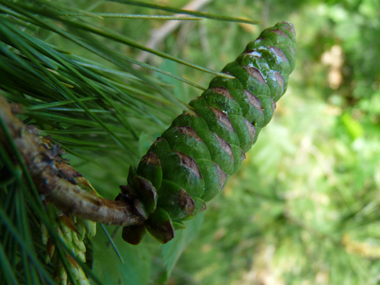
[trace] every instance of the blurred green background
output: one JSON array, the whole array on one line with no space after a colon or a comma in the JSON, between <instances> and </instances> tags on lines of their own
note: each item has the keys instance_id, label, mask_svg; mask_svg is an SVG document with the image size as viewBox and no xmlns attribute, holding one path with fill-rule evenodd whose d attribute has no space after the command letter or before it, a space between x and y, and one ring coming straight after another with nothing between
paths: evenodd
<instances>
[{"instance_id":1,"label":"blurred green background","mask_svg":"<svg viewBox=\"0 0 380 285\"><path fill-rule=\"evenodd\" d=\"M235 1L215 0L203 5L202 12L245 18L260 21L260 26L206 19L199 21L184 21L157 44L156 49L193 63L219 71L242 52L248 42L255 39L263 29L284 20L294 23L298 39L296 68L290 77L288 91L278 103L273 120L260 134L258 141L251 150L238 173L230 178L223 192L208 204L208 210L187 224L187 229L179 232L175 240L162 247L148 235L140 246L131 246L122 241L119 233L114 240L126 263L121 263L100 230L92 240L94 255L93 270L105 284L354 284L380 284L380 188L380 2L376 0L317 1L241 0ZM126 141L137 149L136 153L122 155L99 150L97 155L90 158L98 164L82 160L74 155L68 155L76 169L86 176L100 193L107 198L114 199L121 184L125 184L129 165L136 165L154 140L167 128L174 117L182 112L181 108L151 101L160 108L148 110L158 118L159 124L151 120L149 116L137 118L130 114L129 121L137 128L138 140L126 135ZM164 25L165 21L133 19L107 19L90 19L144 45ZM109 2L80 0L66 2L74 7L99 12L110 12L166 15L170 13ZM214 76L161 58L150 56L147 62L205 87ZM201 94L200 90L158 73L149 73L169 85L168 90L186 103ZM62 38L39 31L38 36L61 48L108 66L107 62ZM116 42L100 39L108 48L141 60L141 51ZM180 8L193 1L156 0L149 2ZM111 234L116 228L109 226L108 230Z\"/></svg>"}]
</instances>

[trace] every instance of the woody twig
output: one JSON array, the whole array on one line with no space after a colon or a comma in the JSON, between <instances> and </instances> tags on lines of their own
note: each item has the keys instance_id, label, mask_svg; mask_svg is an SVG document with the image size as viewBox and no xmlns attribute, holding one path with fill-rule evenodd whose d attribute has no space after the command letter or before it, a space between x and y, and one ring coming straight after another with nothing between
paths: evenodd
<instances>
[{"instance_id":1,"label":"woody twig","mask_svg":"<svg viewBox=\"0 0 380 285\"><path fill-rule=\"evenodd\" d=\"M78 172L60 155L66 153L59 145L52 143L52 141L39 135L37 127L25 125L15 114L21 112L22 108L20 105L8 103L6 99L0 95L0 116L6 127L25 163L42 200L53 204L60 210L70 215L84 219L90 220L110 225L118 225L125 226L142 224L146 219L145 215L139 204L134 201L117 201L109 200L99 196L88 181ZM17 160L9 141L5 135L5 130L0 127L0 142L9 154L16 164Z\"/></svg>"}]
</instances>

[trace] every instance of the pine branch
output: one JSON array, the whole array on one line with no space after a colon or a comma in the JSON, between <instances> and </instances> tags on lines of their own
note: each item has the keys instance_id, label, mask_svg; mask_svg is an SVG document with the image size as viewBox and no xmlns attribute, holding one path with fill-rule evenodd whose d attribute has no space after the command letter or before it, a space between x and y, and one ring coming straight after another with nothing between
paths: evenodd
<instances>
[{"instance_id":1,"label":"pine branch","mask_svg":"<svg viewBox=\"0 0 380 285\"><path fill-rule=\"evenodd\" d=\"M61 156L64 152L59 145L53 145L50 140L38 135L38 131L36 127L26 125L14 115L22 111L21 105L9 104L5 98L0 95L0 115L5 125L5 129L0 129L0 141L10 153L13 153L11 143L7 137L8 133L20 153L28 168L30 174L42 200L53 204L60 210L73 216L106 224L127 226L142 224L146 219L145 213L138 202L130 201L117 201L109 200L99 196L94 189L90 194L79 186L89 184L85 178L72 167Z\"/></svg>"}]
</instances>

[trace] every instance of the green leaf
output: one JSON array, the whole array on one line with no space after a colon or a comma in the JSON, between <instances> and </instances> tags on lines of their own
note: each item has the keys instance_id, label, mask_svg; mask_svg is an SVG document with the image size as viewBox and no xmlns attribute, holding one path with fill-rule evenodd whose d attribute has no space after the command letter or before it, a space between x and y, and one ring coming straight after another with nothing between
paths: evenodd
<instances>
[{"instance_id":1,"label":"green leaf","mask_svg":"<svg viewBox=\"0 0 380 285\"><path fill-rule=\"evenodd\" d=\"M147 247L141 246L135 246L125 243L120 234L115 237L114 242L118 250L124 261L124 264L122 263L112 247L108 245L109 241L104 232L100 231L92 240L94 253L93 272L96 272L98 278L105 284L118 284L139 285L148 283L151 267L151 252ZM108 231L113 232L113 227L106 226Z\"/></svg>"},{"instance_id":2,"label":"green leaf","mask_svg":"<svg viewBox=\"0 0 380 285\"><path fill-rule=\"evenodd\" d=\"M204 213L200 213L192 219L185 223L186 228L182 230L176 231L175 238L166 244L162 246L162 250L161 255L163 259L164 263L166 267L166 271L159 282L166 283L171 274L172 271L176 263L180 257L183 252L194 238L196 237L201 227L204 217Z\"/></svg>"},{"instance_id":3,"label":"green leaf","mask_svg":"<svg viewBox=\"0 0 380 285\"><path fill-rule=\"evenodd\" d=\"M206 18L217 20L233 22L238 22L252 24L260 24L260 22L258 21L254 21L246 19L226 16L219 15L194 11L184 10L172 7L153 4L148 4L150 3L136 1L122 0L110 0L110 1L119 3L139 6L144 7L166 11L177 13L193 15Z\"/></svg>"},{"instance_id":4,"label":"green leaf","mask_svg":"<svg viewBox=\"0 0 380 285\"><path fill-rule=\"evenodd\" d=\"M78 12L64 12L63 11L62 16L72 16L79 17L77 16L85 17L106 18L120 18L137 19L141 19L162 20L182 20L180 21L187 20L185 21L194 20L202 20L204 19L198 17L176 16L151 15L132 14L120 13L97 13L85 14Z\"/></svg>"},{"instance_id":5,"label":"green leaf","mask_svg":"<svg viewBox=\"0 0 380 285\"><path fill-rule=\"evenodd\" d=\"M189 100L188 93L183 84L174 78L171 77L165 74L156 73L156 76L164 82L174 86L175 87L173 91L174 95L182 101L188 102ZM179 66L172 61L167 60L165 59L159 67L165 70L166 70L171 74L180 74ZM204 88L203 91L205 90Z\"/></svg>"},{"instance_id":6,"label":"green leaf","mask_svg":"<svg viewBox=\"0 0 380 285\"><path fill-rule=\"evenodd\" d=\"M341 121L345 128L347 132L351 137L354 140L364 134L364 130L362 126L359 121L356 120L347 112L341 116Z\"/></svg>"}]
</instances>

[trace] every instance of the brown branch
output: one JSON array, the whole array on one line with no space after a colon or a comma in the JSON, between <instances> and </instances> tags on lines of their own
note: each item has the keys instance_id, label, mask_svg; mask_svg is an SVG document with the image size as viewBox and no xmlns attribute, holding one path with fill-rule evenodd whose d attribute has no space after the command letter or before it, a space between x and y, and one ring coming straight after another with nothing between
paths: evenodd
<instances>
[{"instance_id":1,"label":"brown branch","mask_svg":"<svg viewBox=\"0 0 380 285\"><path fill-rule=\"evenodd\" d=\"M127 226L142 224L147 218L139 206L138 200L132 201L115 201L106 199L98 196L95 191L87 180L61 157L64 152L59 145L54 145L49 139L38 135L38 130L33 126L27 126L15 116L15 113L21 113L22 107L16 104L9 104L5 98L0 95L0 115L26 165L41 198L44 201L53 203L57 208L66 213L77 217L107 224ZM17 159L5 135L4 130L0 127L0 142L5 148L10 155L13 161L17 164Z\"/></svg>"}]
</instances>

